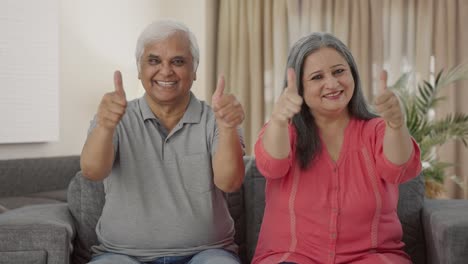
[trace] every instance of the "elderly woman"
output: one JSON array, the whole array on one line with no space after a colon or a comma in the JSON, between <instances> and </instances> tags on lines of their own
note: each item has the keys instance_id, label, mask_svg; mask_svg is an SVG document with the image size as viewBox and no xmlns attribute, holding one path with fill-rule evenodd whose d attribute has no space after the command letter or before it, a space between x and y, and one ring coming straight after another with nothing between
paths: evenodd
<instances>
[{"instance_id":1,"label":"elderly woman","mask_svg":"<svg viewBox=\"0 0 468 264\"><path fill-rule=\"evenodd\" d=\"M332 35L324 33L314 33L300 39L291 49L288 57L287 86L275 105L270 120L262 130L255 146L255 153L258 167L267 180L265 212L253 264L276 263L411 263L409 256L403 251L402 230L397 213L398 185L418 175L421 169L420 150L410 135L404 121L404 116L397 96L386 87L386 72L382 73L379 93L375 101L375 108L380 117L370 111L365 101L356 64L348 48L338 39Z\"/></svg>"}]
</instances>

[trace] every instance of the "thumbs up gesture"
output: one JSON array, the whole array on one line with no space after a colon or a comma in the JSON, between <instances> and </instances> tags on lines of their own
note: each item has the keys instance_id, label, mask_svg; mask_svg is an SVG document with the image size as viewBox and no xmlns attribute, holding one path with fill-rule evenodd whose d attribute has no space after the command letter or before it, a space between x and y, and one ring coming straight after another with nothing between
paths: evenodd
<instances>
[{"instance_id":1,"label":"thumbs up gesture","mask_svg":"<svg viewBox=\"0 0 468 264\"><path fill-rule=\"evenodd\" d=\"M300 111L303 102L303 98L299 95L296 82L296 76L295 72L291 67L287 71L287 86L283 92L274 106L272 113L271 120L281 125L286 126L291 118Z\"/></svg>"},{"instance_id":2,"label":"thumbs up gesture","mask_svg":"<svg viewBox=\"0 0 468 264\"><path fill-rule=\"evenodd\" d=\"M389 127L394 129L398 129L403 126L405 122L404 118L404 114L398 98L394 92L387 88L387 71L382 71L380 78L380 85L379 92L375 100L375 107L377 111L380 115L386 122Z\"/></svg>"},{"instance_id":3,"label":"thumbs up gesture","mask_svg":"<svg viewBox=\"0 0 468 264\"><path fill-rule=\"evenodd\" d=\"M235 96L231 94L225 94L224 91L225 87L225 83L224 76L221 75L218 80L217 86L212 98L213 111L214 111L218 126L221 128L235 128L240 125L243 121L245 116L244 111L242 106Z\"/></svg>"},{"instance_id":4,"label":"thumbs up gesture","mask_svg":"<svg viewBox=\"0 0 468 264\"><path fill-rule=\"evenodd\" d=\"M97 116L97 120L98 126L108 129L113 131L119 122L122 118L126 110L127 102L125 93L122 82L122 77L120 71L115 71L114 76L114 91L105 94L102 99L99 106Z\"/></svg>"}]
</instances>

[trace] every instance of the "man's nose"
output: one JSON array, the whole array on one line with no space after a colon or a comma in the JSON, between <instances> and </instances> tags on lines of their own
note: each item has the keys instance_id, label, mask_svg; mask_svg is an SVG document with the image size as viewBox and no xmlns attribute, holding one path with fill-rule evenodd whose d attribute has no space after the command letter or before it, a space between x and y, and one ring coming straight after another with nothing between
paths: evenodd
<instances>
[{"instance_id":1,"label":"man's nose","mask_svg":"<svg viewBox=\"0 0 468 264\"><path fill-rule=\"evenodd\" d=\"M172 65L169 63L162 63L161 65L160 72L165 75L171 75L173 72Z\"/></svg>"}]
</instances>

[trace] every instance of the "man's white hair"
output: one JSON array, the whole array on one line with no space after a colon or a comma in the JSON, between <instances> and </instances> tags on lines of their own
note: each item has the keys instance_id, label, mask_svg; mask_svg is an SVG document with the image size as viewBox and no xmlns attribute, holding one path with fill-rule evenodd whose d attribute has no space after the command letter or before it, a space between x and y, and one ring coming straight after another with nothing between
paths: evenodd
<instances>
[{"instance_id":1,"label":"man's white hair","mask_svg":"<svg viewBox=\"0 0 468 264\"><path fill-rule=\"evenodd\" d=\"M186 34L188 38L190 45L190 50L193 60L194 73L196 72L199 62L199 49L195 35L192 33L186 25L180 22L172 20L160 20L152 23L147 26L142 32L139 37L137 41L135 54L138 71L139 73L141 70L141 66L140 62L144 52L145 46L151 43L163 40L167 38L173 34L177 32L182 32Z\"/></svg>"}]
</instances>

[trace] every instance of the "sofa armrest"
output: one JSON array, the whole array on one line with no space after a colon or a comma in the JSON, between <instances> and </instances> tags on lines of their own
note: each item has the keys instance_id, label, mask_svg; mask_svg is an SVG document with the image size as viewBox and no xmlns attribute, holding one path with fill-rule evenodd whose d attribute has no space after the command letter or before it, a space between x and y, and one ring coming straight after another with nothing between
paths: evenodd
<instances>
[{"instance_id":1,"label":"sofa armrest","mask_svg":"<svg viewBox=\"0 0 468 264\"><path fill-rule=\"evenodd\" d=\"M75 231L73 225L73 220L68 210L67 204L52 204L23 207L0 214L0 255L1 263L27 263L68 264L70 259L70 254L72 250L72 243Z\"/></svg>"},{"instance_id":2,"label":"sofa armrest","mask_svg":"<svg viewBox=\"0 0 468 264\"><path fill-rule=\"evenodd\" d=\"M425 201L422 213L422 218L426 242L428 263L436 263L459 264L466 263L468 256L468 200L431 200L429 199Z\"/></svg>"}]
</instances>

